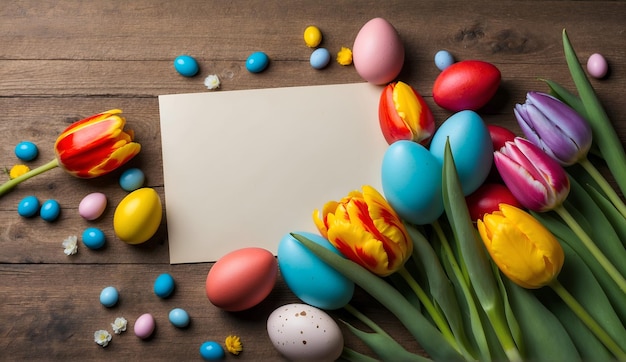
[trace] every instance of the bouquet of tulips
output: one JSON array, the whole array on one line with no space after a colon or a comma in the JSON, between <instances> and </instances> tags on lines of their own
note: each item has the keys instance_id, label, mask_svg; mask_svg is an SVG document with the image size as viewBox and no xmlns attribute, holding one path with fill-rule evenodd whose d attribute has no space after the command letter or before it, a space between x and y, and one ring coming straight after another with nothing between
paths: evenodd
<instances>
[{"instance_id":1,"label":"bouquet of tulips","mask_svg":"<svg viewBox=\"0 0 626 362\"><path fill-rule=\"evenodd\" d=\"M485 193L492 197L489 208L481 211L477 220L472 220L470 210L475 207L463 191L450 143L446 143L442 173L443 215L428 225L415 225L404 220L385 197L368 185L340 200L327 203L320 214L314 213L314 221L320 232L342 255L336 253L299 234L291 234L314 254L367 292L395 315L433 360L568 360L626 360L626 207L622 198L595 167L593 163L607 165L622 195L626 193L626 158L624 150L579 63L565 31L562 31L565 55L578 95L549 80L545 80L552 94L529 92L525 104L517 105L514 111L525 137L510 137L494 154L494 162L507 192ZM346 324L380 359L424 361L430 359L409 352L353 305L343 307L372 330L365 331ZM343 357L348 360L372 360L345 346ZM420 134L419 124L413 121L411 135ZM423 134L431 135L433 130L422 127Z\"/></svg>"}]
</instances>

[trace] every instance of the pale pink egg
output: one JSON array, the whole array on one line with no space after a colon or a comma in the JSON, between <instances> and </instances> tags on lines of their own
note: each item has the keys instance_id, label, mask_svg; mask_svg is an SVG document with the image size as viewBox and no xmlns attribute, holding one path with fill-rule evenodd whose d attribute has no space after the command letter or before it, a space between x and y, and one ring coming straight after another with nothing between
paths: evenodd
<instances>
[{"instance_id":1,"label":"pale pink egg","mask_svg":"<svg viewBox=\"0 0 626 362\"><path fill-rule=\"evenodd\" d=\"M106 208L107 204L107 198L103 193L95 192L87 195L82 199L78 207L79 215L87 220L94 220L98 218L102 215Z\"/></svg>"},{"instance_id":2,"label":"pale pink egg","mask_svg":"<svg viewBox=\"0 0 626 362\"><path fill-rule=\"evenodd\" d=\"M362 78L371 83L378 85L386 84L394 80L399 74L402 69L404 63L405 51L403 44L397 31L388 21L382 18L374 18L369 21L361 28L356 37L353 47L353 63L357 72Z\"/></svg>"},{"instance_id":3,"label":"pale pink egg","mask_svg":"<svg viewBox=\"0 0 626 362\"><path fill-rule=\"evenodd\" d=\"M593 53L588 59L587 66L587 70L590 75L595 78L599 79L605 77L608 72L608 63L602 55L598 53Z\"/></svg>"},{"instance_id":4,"label":"pale pink egg","mask_svg":"<svg viewBox=\"0 0 626 362\"><path fill-rule=\"evenodd\" d=\"M156 325L153 317L150 313L146 313L138 317L134 325L134 332L136 336L142 339L145 339L151 336L154 330Z\"/></svg>"},{"instance_id":5,"label":"pale pink egg","mask_svg":"<svg viewBox=\"0 0 626 362\"><path fill-rule=\"evenodd\" d=\"M211 303L220 308L227 311L240 311L248 309L256 305L265 299L272 290L275 284L278 272L278 265L275 256L265 248L249 247L236 250L220 258L209 270L206 281L206 294Z\"/></svg>"}]
</instances>

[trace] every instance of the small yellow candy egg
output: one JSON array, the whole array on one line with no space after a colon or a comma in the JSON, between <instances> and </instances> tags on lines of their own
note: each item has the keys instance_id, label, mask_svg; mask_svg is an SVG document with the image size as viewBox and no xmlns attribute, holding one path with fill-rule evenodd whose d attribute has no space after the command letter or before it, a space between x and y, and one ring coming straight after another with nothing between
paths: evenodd
<instances>
[{"instance_id":1,"label":"small yellow candy egg","mask_svg":"<svg viewBox=\"0 0 626 362\"><path fill-rule=\"evenodd\" d=\"M160 198L156 191L151 188L140 188L130 193L122 199L116 208L113 222L115 233L119 239L129 244L140 244L150 239L156 232L161 222L162 216L162 206Z\"/></svg>"},{"instance_id":2,"label":"small yellow candy egg","mask_svg":"<svg viewBox=\"0 0 626 362\"><path fill-rule=\"evenodd\" d=\"M316 47L321 43L322 39L322 34L320 30L320 29L315 26L309 26L305 29L304 34L304 39L307 46L312 48Z\"/></svg>"}]
</instances>

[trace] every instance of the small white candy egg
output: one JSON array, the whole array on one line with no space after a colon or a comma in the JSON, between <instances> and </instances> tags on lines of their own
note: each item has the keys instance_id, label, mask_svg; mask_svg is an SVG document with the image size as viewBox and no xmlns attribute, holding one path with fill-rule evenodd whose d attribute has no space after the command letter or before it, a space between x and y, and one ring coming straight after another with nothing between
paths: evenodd
<instances>
[{"instance_id":1,"label":"small white candy egg","mask_svg":"<svg viewBox=\"0 0 626 362\"><path fill-rule=\"evenodd\" d=\"M340 329L332 317L320 309L304 304L295 303L282 306L271 313L267 321L267 329L270 340L276 349L289 360L309 361L332 360L337 360L343 351L344 340Z\"/></svg>"}]
</instances>

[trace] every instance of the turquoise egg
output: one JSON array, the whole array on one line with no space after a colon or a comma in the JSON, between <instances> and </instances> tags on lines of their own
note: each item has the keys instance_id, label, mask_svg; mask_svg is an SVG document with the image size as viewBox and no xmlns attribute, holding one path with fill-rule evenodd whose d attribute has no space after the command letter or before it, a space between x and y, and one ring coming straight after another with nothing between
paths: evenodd
<instances>
[{"instance_id":1,"label":"turquoise egg","mask_svg":"<svg viewBox=\"0 0 626 362\"><path fill-rule=\"evenodd\" d=\"M82 235L82 240L84 245L90 249L94 249L93 250L102 248L105 244L106 240L105 235L102 230L94 227L90 227L85 229Z\"/></svg>"},{"instance_id":2,"label":"turquoise egg","mask_svg":"<svg viewBox=\"0 0 626 362\"><path fill-rule=\"evenodd\" d=\"M433 136L430 146L430 151L437 160L443 165L446 140L449 139L450 146L458 176L465 196L469 195L481 186L489 174L493 161L493 144L487 127L483 120L475 111L465 110L454 114L441 124Z\"/></svg>"},{"instance_id":3,"label":"turquoise egg","mask_svg":"<svg viewBox=\"0 0 626 362\"><path fill-rule=\"evenodd\" d=\"M310 59L310 65L315 69L323 69L329 64L331 57L330 53L327 49L323 48L319 48L312 52Z\"/></svg>"},{"instance_id":4,"label":"turquoise egg","mask_svg":"<svg viewBox=\"0 0 626 362\"><path fill-rule=\"evenodd\" d=\"M277 256L279 268L284 281L294 294L304 302L320 309L332 310L344 307L352 298L354 291L354 283L325 263L289 234L283 237L278 245ZM335 253L341 255L339 251L327 240L319 235L306 232L296 232L299 234Z\"/></svg>"},{"instance_id":5,"label":"turquoise egg","mask_svg":"<svg viewBox=\"0 0 626 362\"><path fill-rule=\"evenodd\" d=\"M190 322L190 318L188 313L183 309L179 308L173 308L169 313L169 320L172 324L173 325L179 328L184 328L188 326Z\"/></svg>"},{"instance_id":6,"label":"turquoise egg","mask_svg":"<svg viewBox=\"0 0 626 362\"><path fill-rule=\"evenodd\" d=\"M16 145L14 150L15 154L20 160L27 161L31 161L35 159L38 155L38 150L37 146L33 143L29 141L22 141Z\"/></svg>"},{"instance_id":7,"label":"turquoise egg","mask_svg":"<svg viewBox=\"0 0 626 362\"><path fill-rule=\"evenodd\" d=\"M186 77L191 77L197 74L199 70L198 62L192 57L188 55L181 55L176 57L174 61L174 66L176 71L180 74Z\"/></svg>"},{"instance_id":8,"label":"turquoise egg","mask_svg":"<svg viewBox=\"0 0 626 362\"><path fill-rule=\"evenodd\" d=\"M423 145L407 140L395 141L389 146L383 158L381 175L383 194L392 207L402 219L417 225L429 224L437 220L444 211L442 193L442 171L441 164Z\"/></svg>"},{"instance_id":9,"label":"turquoise egg","mask_svg":"<svg viewBox=\"0 0 626 362\"><path fill-rule=\"evenodd\" d=\"M269 64L269 57L263 52L253 52L247 59L246 64L246 68L249 72L253 73L257 73L261 72L266 69Z\"/></svg>"},{"instance_id":10,"label":"turquoise egg","mask_svg":"<svg viewBox=\"0 0 626 362\"><path fill-rule=\"evenodd\" d=\"M211 361L220 360L224 359L225 355L224 349L222 347L218 342L212 341L205 341L201 346L199 351L201 356L204 360Z\"/></svg>"},{"instance_id":11,"label":"turquoise egg","mask_svg":"<svg viewBox=\"0 0 626 362\"><path fill-rule=\"evenodd\" d=\"M140 169L136 168L131 168L124 171L120 177L119 182L121 187L126 191L132 192L140 188L144 185L145 179L145 175Z\"/></svg>"},{"instance_id":12,"label":"turquoise egg","mask_svg":"<svg viewBox=\"0 0 626 362\"><path fill-rule=\"evenodd\" d=\"M38 198L32 195L24 198L19 202L17 209L19 215L27 218L35 216L38 212L40 208L40 204Z\"/></svg>"},{"instance_id":13,"label":"turquoise egg","mask_svg":"<svg viewBox=\"0 0 626 362\"><path fill-rule=\"evenodd\" d=\"M153 289L155 294L161 298L166 298L170 296L173 292L175 288L175 284L174 279L171 275L167 273L163 273L156 278Z\"/></svg>"},{"instance_id":14,"label":"turquoise egg","mask_svg":"<svg viewBox=\"0 0 626 362\"><path fill-rule=\"evenodd\" d=\"M60 214L61 209L59 203L55 200L50 199L43 203L39 212L40 213L40 217L46 221L51 222L56 220Z\"/></svg>"},{"instance_id":15,"label":"turquoise egg","mask_svg":"<svg viewBox=\"0 0 626 362\"><path fill-rule=\"evenodd\" d=\"M109 286L104 288L101 292L100 297L100 301L103 306L107 307L111 307L115 305L118 301L119 297L119 294L116 288L112 286Z\"/></svg>"}]
</instances>

